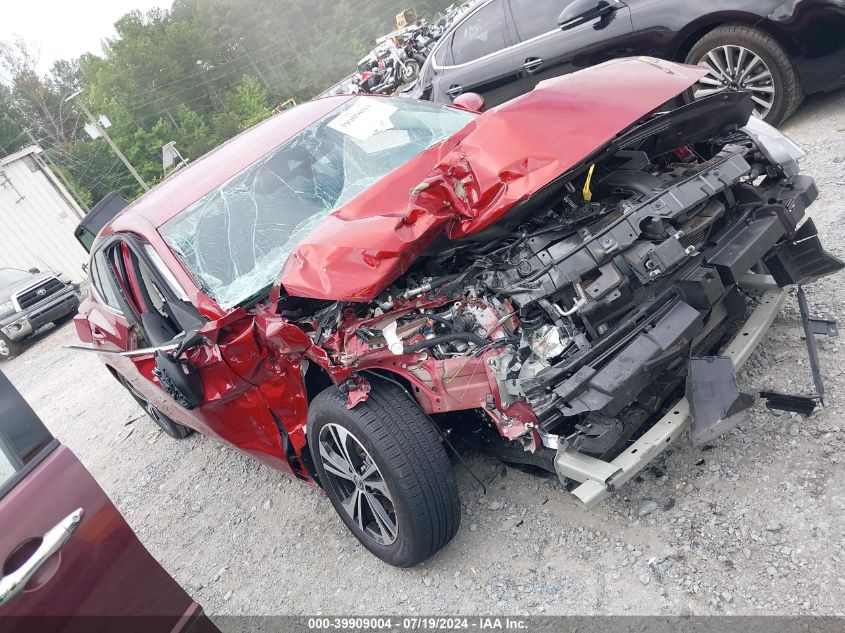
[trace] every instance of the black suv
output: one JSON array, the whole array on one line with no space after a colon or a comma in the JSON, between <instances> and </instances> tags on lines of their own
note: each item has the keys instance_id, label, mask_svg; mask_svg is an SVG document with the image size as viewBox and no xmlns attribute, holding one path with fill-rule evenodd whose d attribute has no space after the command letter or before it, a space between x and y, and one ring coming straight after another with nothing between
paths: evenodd
<instances>
[{"instance_id":1,"label":"black suv","mask_svg":"<svg viewBox=\"0 0 845 633\"><path fill-rule=\"evenodd\" d=\"M0 268L0 360L8 359L20 353L23 348L23 341L42 326L52 322L58 325L72 319L76 313L80 300L78 284L68 282L59 274L51 272L42 273L36 268L25 271L12 268Z\"/></svg>"}]
</instances>

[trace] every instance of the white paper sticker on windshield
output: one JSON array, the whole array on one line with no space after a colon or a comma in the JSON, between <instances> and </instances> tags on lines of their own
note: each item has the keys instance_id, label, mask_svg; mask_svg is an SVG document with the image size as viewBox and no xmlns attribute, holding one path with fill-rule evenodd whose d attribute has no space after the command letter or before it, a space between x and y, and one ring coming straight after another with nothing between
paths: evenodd
<instances>
[{"instance_id":1,"label":"white paper sticker on windshield","mask_svg":"<svg viewBox=\"0 0 845 633\"><path fill-rule=\"evenodd\" d=\"M388 103L384 100L375 98L360 98L354 104L328 123L328 127L359 140L363 141L368 139L377 133L391 128L390 116L397 111L397 107Z\"/></svg>"}]
</instances>

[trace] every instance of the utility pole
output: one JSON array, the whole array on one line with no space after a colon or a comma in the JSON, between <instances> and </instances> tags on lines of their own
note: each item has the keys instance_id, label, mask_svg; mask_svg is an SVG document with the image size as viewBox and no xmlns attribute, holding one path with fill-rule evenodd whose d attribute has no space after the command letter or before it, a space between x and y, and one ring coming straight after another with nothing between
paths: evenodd
<instances>
[{"instance_id":1,"label":"utility pole","mask_svg":"<svg viewBox=\"0 0 845 633\"><path fill-rule=\"evenodd\" d=\"M145 191L149 191L150 188L135 169L129 162L113 141L99 122L92 114L81 100L76 101L94 127L105 139L111 148L143 189ZM83 90L79 90L63 100L66 102L77 97Z\"/></svg>"}]
</instances>

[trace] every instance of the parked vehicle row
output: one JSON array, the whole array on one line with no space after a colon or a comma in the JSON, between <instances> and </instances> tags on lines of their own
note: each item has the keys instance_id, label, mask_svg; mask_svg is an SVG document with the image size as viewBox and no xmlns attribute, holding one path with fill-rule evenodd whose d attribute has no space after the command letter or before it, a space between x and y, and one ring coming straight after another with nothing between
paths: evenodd
<instances>
[{"instance_id":1,"label":"parked vehicle row","mask_svg":"<svg viewBox=\"0 0 845 633\"><path fill-rule=\"evenodd\" d=\"M749 91L756 115L775 125L796 111L805 95L845 85L845 4L838 0L717 0L713 2L679 2L675 0L488 0L475 7L454 23L434 47L410 96L447 103L463 92L480 93L491 107L530 91L545 80L615 58L642 55L703 66L707 71L685 95L688 100L725 92Z\"/></svg>"},{"instance_id":2,"label":"parked vehicle row","mask_svg":"<svg viewBox=\"0 0 845 633\"><path fill-rule=\"evenodd\" d=\"M335 85L320 96L367 93L374 94L392 94L401 89L408 89L417 78L421 68L439 38L448 30L452 23L472 7L476 3L469 1L458 6L452 5L441 15L436 16L430 23L421 19L394 32L372 41L373 48L358 64L356 72L346 79Z\"/></svg>"},{"instance_id":3,"label":"parked vehicle row","mask_svg":"<svg viewBox=\"0 0 845 633\"><path fill-rule=\"evenodd\" d=\"M383 54L372 61L369 69L364 64L358 75L353 80L346 93L351 94L360 92L372 94L392 94L402 86L416 79L422 63L410 53L407 48L400 48L396 43L390 42L384 49Z\"/></svg>"}]
</instances>

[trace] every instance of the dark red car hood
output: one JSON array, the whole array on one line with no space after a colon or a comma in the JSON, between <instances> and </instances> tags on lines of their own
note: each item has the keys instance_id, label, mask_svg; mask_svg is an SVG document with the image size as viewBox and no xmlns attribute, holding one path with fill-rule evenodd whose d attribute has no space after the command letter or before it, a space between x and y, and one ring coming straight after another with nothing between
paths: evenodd
<instances>
[{"instance_id":1,"label":"dark red car hood","mask_svg":"<svg viewBox=\"0 0 845 633\"><path fill-rule=\"evenodd\" d=\"M613 61L542 83L533 91L485 113L444 142L410 160L329 216L293 251L278 279L284 291L291 295L331 300L370 301L406 270L443 230L452 239L474 234L497 222L513 207L573 167L633 123L688 88L707 72L699 68L648 58L630 58Z\"/></svg>"}]
</instances>

